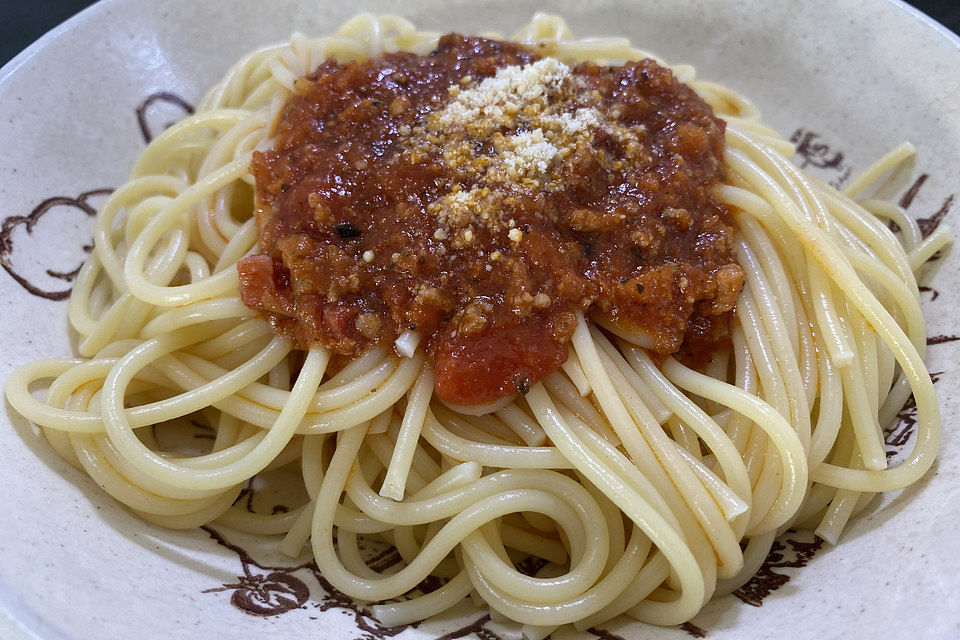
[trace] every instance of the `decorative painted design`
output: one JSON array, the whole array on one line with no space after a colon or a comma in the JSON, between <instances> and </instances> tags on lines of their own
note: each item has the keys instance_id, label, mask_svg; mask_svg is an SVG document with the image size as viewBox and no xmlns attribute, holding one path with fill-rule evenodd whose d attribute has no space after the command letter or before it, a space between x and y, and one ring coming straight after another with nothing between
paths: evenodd
<instances>
[{"instance_id":1,"label":"decorative painted design","mask_svg":"<svg viewBox=\"0 0 960 640\"><path fill-rule=\"evenodd\" d=\"M916 221L920 229L923 238L927 237L935 231L939 226L943 219L949 212L953 204L955 197L953 193L946 197L938 210L930 216L925 218L917 218Z\"/></svg>"},{"instance_id":2,"label":"decorative painted design","mask_svg":"<svg viewBox=\"0 0 960 640\"><path fill-rule=\"evenodd\" d=\"M899 206L905 209L909 208L910 206L922 187L929 178L929 174L925 173L919 176L903 195L898 202Z\"/></svg>"},{"instance_id":3,"label":"decorative painted design","mask_svg":"<svg viewBox=\"0 0 960 640\"><path fill-rule=\"evenodd\" d=\"M93 197L111 194L112 190L104 188L85 192L75 197L65 196L56 196L45 199L26 215L7 216L0 225L0 266L22 287L33 295L50 300L63 300L70 296L73 281L79 272L85 257L93 249L92 240L80 246L76 256L65 258L75 262L66 266L29 264L38 257L30 250L19 256L14 252L16 238L25 237L15 233L22 230L28 237L33 238L36 225L46 215L67 210L79 211L86 216L95 217L97 209L89 202ZM59 260L65 257L58 254L44 257ZM34 239L38 246L43 246L43 239ZM61 230L50 226L55 232ZM61 288L64 282L68 286Z\"/></svg>"},{"instance_id":4,"label":"decorative painted design","mask_svg":"<svg viewBox=\"0 0 960 640\"><path fill-rule=\"evenodd\" d=\"M140 131L145 143L149 144L158 133L171 126L187 116L192 115L195 111L194 107L182 97L175 93L164 91L159 91L148 96L136 109L136 116ZM164 117L161 123L157 121Z\"/></svg>"},{"instance_id":5,"label":"decorative painted design","mask_svg":"<svg viewBox=\"0 0 960 640\"><path fill-rule=\"evenodd\" d=\"M489 614L480 617L461 628L438 637L437 640L454 640L467 637L474 634L478 640L505 640L502 636L492 631L485 626L491 619Z\"/></svg>"},{"instance_id":6,"label":"decorative painted design","mask_svg":"<svg viewBox=\"0 0 960 640\"><path fill-rule=\"evenodd\" d=\"M219 544L237 553L241 561L243 573L235 583L228 583L216 588L206 589L201 593L210 593L232 590L231 603L240 610L252 615L261 616L277 615L304 605L311 594L305 582L291 574L304 566L290 568L282 567L269 567L256 562L244 549L228 541L221 533L207 525L202 528Z\"/></svg>"},{"instance_id":7,"label":"decorative painted design","mask_svg":"<svg viewBox=\"0 0 960 640\"><path fill-rule=\"evenodd\" d=\"M220 545L236 553L240 559L243 572L236 581L202 591L202 593L212 593L233 590L230 602L242 612L255 616L273 616L283 614L294 609L305 609L312 597L310 604L321 611L341 609L354 616L357 628L362 633L354 640L380 640L397 635L409 626L386 627L377 622L370 612L334 588L320 573L313 561L293 566L272 566L257 561L242 547L229 541L222 533L210 526L202 526L204 530ZM318 581L324 593L320 594L313 592L301 578L296 576L296 572L305 572Z\"/></svg>"},{"instance_id":8,"label":"decorative painted design","mask_svg":"<svg viewBox=\"0 0 960 640\"><path fill-rule=\"evenodd\" d=\"M592 634L601 640L625 640L624 638L618 635L603 629L598 628L594 627L587 628L587 632Z\"/></svg>"},{"instance_id":9,"label":"decorative painted design","mask_svg":"<svg viewBox=\"0 0 960 640\"><path fill-rule=\"evenodd\" d=\"M798 128L791 135L789 139L795 146L796 154L795 159L802 170L811 167L833 171L837 174L830 184L835 187L842 185L852 175L852 169L846 164L844 152L834 150L831 145L823 141L820 134L805 128Z\"/></svg>"},{"instance_id":10,"label":"decorative painted design","mask_svg":"<svg viewBox=\"0 0 960 640\"><path fill-rule=\"evenodd\" d=\"M601 628L592 627L587 629L587 632L595 636L601 640L626 640L624 637ZM686 622L677 627L684 631L689 635L695 638L704 638L708 635L706 631L691 622Z\"/></svg>"},{"instance_id":11,"label":"decorative painted design","mask_svg":"<svg viewBox=\"0 0 960 640\"><path fill-rule=\"evenodd\" d=\"M897 416L897 422L884 430L886 449L886 457L888 461L897 455L910 441L916 429L917 419L917 407L912 393ZM940 336L928 339L928 344L938 344L929 341L938 338L950 338L944 341L960 340L958 336ZM931 381L936 384L944 372L930 372Z\"/></svg>"},{"instance_id":12,"label":"decorative painted design","mask_svg":"<svg viewBox=\"0 0 960 640\"><path fill-rule=\"evenodd\" d=\"M210 526L202 526L204 530L220 545L236 553L240 560L243 574L237 577L237 581L206 589L200 593L232 591L230 603L245 614L259 617L280 615L296 609L314 608L321 612L338 610L353 616L358 634L352 640L382 640L396 636L409 628L417 628L417 624L387 627L379 623L369 610L338 590L323 577L315 562L311 561L293 566L274 566L259 562L244 548L228 540L223 533ZM458 638L475 637L479 640L507 640L486 626L490 621L490 615L484 615L436 639L451 640ZM368 564L374 571L383 572L402 561L395 549L390 548L368 560ZM422 593L428 593L441 585L441 581L435 578L423 581L416 589ZM320 592L311 589L297 574L312 577L320 585Z\"/></svg>"},{"instance_id":13,"label":"decorative painted design","mask_svg":"<svg viewBox=\"0 0 960 640\"><path fill-rule=\"evenodd\" d=\"M788 582L791 575L775 570L787 568L803 568L823 545L823 540L809 535L813 541L798 540L795 536L802 535L797 530L789 530L781 539L774 541L770 551L757 573L745 584L734 592L735 596L750 605L760 607L765 598Z\"/></svg>"},{"instance_id":14,"label":"decorative painted design","mask_svg":"<svg viewBox=\"0 0 960 640\"><path fill-rule=\"evenodd\" d=\"M73 283L86 257L93 249L92 239L81 244L76 256L55 255L57 259L76 260L72 265L37 265L28 262L35 257L31 251L15 252L15 243L23 242L23 234L17 232L25 231L27 237L33 237L36 225L45 216L52 215L59 218L71 211L79 211L89 217L95 217L99 204L93 201L112 192L112 188L98 188L73 196L58 195L44 199L27 214L7 216L0 224L0 266L22 287L33 295L55 301L63 300L69 297ZM135 109L135 116L144 142L148 143L154 138L155 134L194 112L193 106L182 97L172 92L160 91L146 97ZM44 246L44 239L40 238L36 240L37 246ZM51 226L53 232L62 233L62 228Z\"/></svg>"},{"instance_id":15,"label":"decorative painted design","mask_svg":"<svg viewBox=\"0 0 960 640\"><path fill-rule=\"evenodd\" d=\"M938 210L928 217L915 218L923 239L927 238L937 229L951 209L956 195L951 193L945 197ZM923 186L929 178L929 174L924 173L919 176L907 190L898 202L899 206L908 209ZM931 292L931 302L939 296L939 291L921 285L920 292ZM936 261L941 257L939 252L930 258L930 262ZM895 225L890 225L895 229Z\"/></svg>"},{"instance_id":16,"label":"decorative painted design","mask_svg":"<svg viewBox=\"0 0 960 640\"><path fill-rule=\"evenodd\" d=\"M703 638L707 637L707 631L697 626L691 622L687 622L680 625L680 628L685 631L691 636L695 638Z\"/></svg>"}]
</instances>

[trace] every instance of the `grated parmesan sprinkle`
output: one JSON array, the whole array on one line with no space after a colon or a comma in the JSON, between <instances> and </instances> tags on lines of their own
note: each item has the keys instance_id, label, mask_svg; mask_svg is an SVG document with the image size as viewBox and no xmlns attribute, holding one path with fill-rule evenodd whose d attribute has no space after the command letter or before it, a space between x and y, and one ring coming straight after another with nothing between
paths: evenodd
<instances>
[{"instance_id":1,"label":"grated parmesan sprinkle","mask_svg":"<svg viewBox=\"0 0 960 640\"><path fill-rule=\"evenodd\" d=\"M524 234L513 223L500 219L500 213L510 201L512 193L527 193L558 188L561 184L559 167L579 145L591 143L594 133L603 123L600 111L590 103L592 93L577 84L570 68L556 59L545 58L524 66L508 66L478 83L467 75L450 87L447 104L427 116L425 125L413 129L408 147L408 157L412 164L431 156L440 158L445 166L455 171L464 186L456 185L447 194L428 204L427 211L435 216L440 230L435 239L450 239L454 248L471 244L476 236L472 229L467 233L466 228L476 223L496 233L507 233L510 241L519 242Z\"/></svg>"},{"instance_id":2,"label":"grated parmesan sprinkle","mask_svg":"<svg viewBox=\"0 0 960 640\"><path fill-rule=\"evenodd\" d=\"M453 127L466 123L474 123L480 125L487 119L495 121L511 117L528 105L547 102L551 94L559 92L563 81L570 77L570 67L553 58L545 58L525 66L508 66L499 70L494 77L486 79L474 88L461 91L457 96L439 115L437 124L441 127Z\"/></svg>"}]
</instances>

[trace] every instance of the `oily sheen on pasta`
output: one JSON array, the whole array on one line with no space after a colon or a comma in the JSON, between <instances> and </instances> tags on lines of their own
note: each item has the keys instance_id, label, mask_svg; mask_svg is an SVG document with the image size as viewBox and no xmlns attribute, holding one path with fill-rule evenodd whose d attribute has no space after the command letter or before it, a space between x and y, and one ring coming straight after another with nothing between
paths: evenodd
<instances>
[{"instance_id":1,"label":"oily sheen on pasta","mask_svg":"<svg viewBox=\"0 0 960 640\"><path fill-rule=\"evenodd\" d=\"M711 192L734 222L731 248L744 283L715 352L701 364L656 352L640 333L624 331L604 315L575 313L559 368L526 381L498 402L470 408L436 398L434 362L415 326L392 345L374 344L348 359L276 327L241 299L237 262L255 258L261 238L254 210L253 152L267 148L299 81L332 57L340 64L404 50L425 56L437 47L438 37L396 17L360 15L326 38L303 38L252 52L237 63L190 116L154 139L96 218L95 248L79 275L69 303L69 322L79 336L79 357L41 360L20 366L6 382L6 396L17 412L37 424L56 451L140 517L164 527L187 528L213 523L278 537L280 550L297 557L308 544L324 578L390 625L426 619L471 595L539 639L565 624L584 629L621 614L662 626L690 620L710 598L736 590L756 572L779 531L805 527L834 544L845 526L879 492L897 490L917 481L931 466L940 440L939 408L923 361L926 334L916 283L926 261L950 240L944 230L925 238L903 210L886 202L856 199L863 190L914 152L909 145L898 146L840 192L791 164L792 145L761 123L757 109L734 91L697 79L687 65L670 69L725 122L722 180ZM513 36L554 65L615 64L652 57L618 38L575 39L561 18L539 14ZM253 515L234 502L249 479L280 468L300 476L305 493L289 512ZM901 463L888 468L882 431L913 394L918 411L916 440ZM377 538L399 549L405 565L386 576L363 562L359 538ZM209 449L189 452L166 443L185 417L201 423L215 434ZM514 564L530 556L541 559L539 573L525 576ZM431 574L442 579L440 588L425 594L416 587ZM592 119L564 119L566 131L582 132ZM359 233L352 227L338 228L344 239ZM526 232L510 228L511 241Z\"/></svg>"}]
</instances>

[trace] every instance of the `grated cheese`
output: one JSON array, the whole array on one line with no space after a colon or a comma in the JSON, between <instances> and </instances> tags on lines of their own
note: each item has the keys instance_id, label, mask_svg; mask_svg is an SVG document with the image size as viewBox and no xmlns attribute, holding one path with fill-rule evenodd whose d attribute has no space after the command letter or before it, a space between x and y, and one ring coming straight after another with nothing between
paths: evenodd
<instances>
[{"instance_id":1,"label":"grated cheese","mask_svg":"<svg viewBox=\"0 0 960 640\"><path fill-rule=\"evenodd\" d=\"M494 77L486 79L474 88L461 91L451 103L439 114L438 123L441 127L451 127L466 123L480 123L484 119L503 120L511 112L515 114L526 105L545 102L552 93L558 92L563 81L570 76L570 67L553 58L546 58L525 66L508 66L499 70ZM465 77L466 84L471 80Z\"/></svg>"},{"instance_id":2,"label":"grated cheese","mask_svg":"<svg viewBox=\"0 0 960 640\"><path fill-rule=\"evenodd\" d=\"M563 162L581 145L590 145L595 131L609 124L600 111L597 93L580 83L567 65L553 58L544 58L524 66L508 66L480 82L466 75L450 87L446 104L426 116L425 123L412 130L407 153L410 163L418 164L428 157L439 158L445 166L453 170L462 184L454 184L449 191L426 206L437 222L436 240L448 240L455 249L471 244L477 236L469 226L478 225L518 243L523 235L512 220L501 220L501 214L518 195L561 188L563 184L561 170Z\"/></svg>"}]
</instances>

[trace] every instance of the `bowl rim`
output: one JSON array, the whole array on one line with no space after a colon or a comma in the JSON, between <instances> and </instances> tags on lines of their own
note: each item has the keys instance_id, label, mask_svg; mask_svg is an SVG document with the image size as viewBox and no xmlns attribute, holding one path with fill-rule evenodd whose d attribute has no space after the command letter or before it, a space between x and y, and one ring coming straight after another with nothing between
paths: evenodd
<instances>
[{"instance_id":1,"label":"bowl rim","mask_svg":"<svg viewBox=\"0 0 960 640\"><path fill-rule=\"evenodd\" d=\"M50 622L50 618L25 602L16 590L0 578L0 638L7 640L74 640ZM108 15L113 7L148 2L148 0L98 0L49 30L0 67L0 91L8 81L35 57L63 35ZM916 21L928 30L931 39L944 39L950 42L960 58L960 34L954 32L938 21L904 0L863 0L878 8L890 8L900 13L902 19ZM764 0L747 0L760 3ZM315 0L322 3L330 0ZM619 0L626 3L631 0Z\"/></svg>"}]
</instances>

